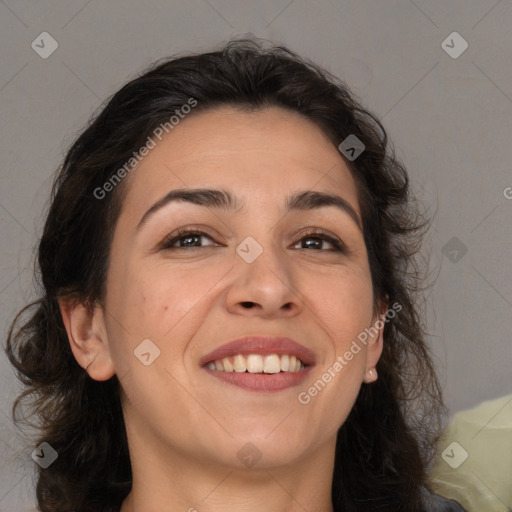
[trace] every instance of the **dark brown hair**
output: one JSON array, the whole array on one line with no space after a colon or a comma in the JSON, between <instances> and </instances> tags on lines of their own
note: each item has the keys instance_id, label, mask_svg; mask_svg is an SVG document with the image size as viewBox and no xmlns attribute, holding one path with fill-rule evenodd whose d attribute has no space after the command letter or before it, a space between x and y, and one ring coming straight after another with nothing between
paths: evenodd
<instances>
[{"instance_id":1,"label":"dark brown hair","mask_svg":"<svg viewBox=\"0 0 512 512\"><path fill-rule=\"evenodd\" d=\"M182 56L158 62L115 93L70 148L55 180L38 253L39 300L26 306L12 322L5 351L26 388L13 405L13 418L18 425L34 414L40 434L33 447L45 440L60 454L48 469L38 468L37 499L42 512L117 510L131 488L131 470L117 375L104 382L94 381L77 363L71 351L56 298L66 296L90 306L103 303L111 240L125 192L124 181L99 200L97 192L146 142L157 126L166 122L192 98L197 102L193 113L225 104L250 111L276 106L299 113L318 125L336 147L349 135L354 134L365 144L365 150L355 161L346 160L357 185L376 305L382 299L401 305L401 311L384 326L384 349L377 366L379 378L374 384L362 386L351 413L338 432L332 488L334 511L422 511L420 492L428 484L426 471L438 433L443 410L440 390L426 342L419 304L421 277L415 256L427 224L411 196L406 169L395 157L380 120L364 108L340 79L286 48L248 40L230 41L218 51ZM30 414L17 417L22 404L28 405Z\"/></svg>"}]
</instances>

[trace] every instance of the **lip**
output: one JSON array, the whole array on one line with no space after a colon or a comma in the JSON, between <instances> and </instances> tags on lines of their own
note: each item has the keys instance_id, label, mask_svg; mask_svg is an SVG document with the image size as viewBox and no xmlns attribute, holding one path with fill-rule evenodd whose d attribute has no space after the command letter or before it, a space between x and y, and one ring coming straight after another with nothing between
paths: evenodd
<instances>
[{"instance_id":1,"label":"lip","mask_svg":"<svg viewBox=\"0 0 512 512\"><path fill-rule=\"evenodd\" d=\"M233 372L227 372L211 370L205 367L204 370L216 378L226 383L237 386L248 391L259 392L269 392L280 391L300 384L307 378L312 368L310 365L303 370L296 372L283 372L275 374L254 374L242 372L241 373Z\"/></svg>"},{"instance_id":2,"label":"lip","mask_svg":"<svg viewBox=\"0 0 512 512\"><path fill-rule=\"evenodd\" d=\"M256 392L267 392L278 391L298 385L306 379L315 363L315 356L313 352L290 338L271 336L247 336L227 343L207 354L200 359L200 366L211 375L219 380L246 390ZM254 354L266 355L273 354L281 355L286 354L293 355L302 361L306 367L302 370L297 372L282 372L275 374L252 374L248 372L225 372L207 369L207 363L237 354L245 355Z\"/></svg>"},{"instance_id":3,"label":"lip","mask_svg":"<svg viewBox=\"0 0 512 512\"><path fill-rule=\"evenodd\" d=\"M284 337L254 336L247 336L229 342L207 354L200 359L200 366L205 367L210 362L239 354L246 356L252 354L268 355L273 354L282 355L286 354L293 355L302 361L308 367L314 365L315 361L315 354L309 349L289 338Z\"/></svg>"}]
</instances>

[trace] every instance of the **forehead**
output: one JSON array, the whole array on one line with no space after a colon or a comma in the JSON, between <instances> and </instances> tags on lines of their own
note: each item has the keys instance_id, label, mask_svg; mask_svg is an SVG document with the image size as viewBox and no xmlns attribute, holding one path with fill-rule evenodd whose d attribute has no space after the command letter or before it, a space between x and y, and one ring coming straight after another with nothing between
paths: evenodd
<instances>
[{"instance_id":1,"label":"forehead","mask_svg":"<svg viewBox=\"0 0 512 512\"><path fill-rule=\"evenodd\" d=\"M130 211L146 208L171 189L204 186L230 189L234 195L243 199L251 197L276 202L291 190L321 190L331 193L337 193L352 201L354 208L358 211L356 186L349 169L335 146L319 127L303 115L277 107L270 107L260 111L246 112L227 105L212 109L195 112L182 120L161 141L155 140L156 144L128 176L123 209L130 205Z\"/></svg>"}]
</instances>

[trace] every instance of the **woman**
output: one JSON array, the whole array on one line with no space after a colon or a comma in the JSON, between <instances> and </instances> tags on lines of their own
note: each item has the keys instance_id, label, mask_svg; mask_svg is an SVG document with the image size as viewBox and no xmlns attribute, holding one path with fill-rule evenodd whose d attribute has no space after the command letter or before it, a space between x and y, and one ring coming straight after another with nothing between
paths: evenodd
<instances>
[{"instance_id":1,"label":"woman","mask_svg":"<svg viewBox=\"0 0 512 512\"><path fill-rule=\"evenodd\" d=\"M41 420L35 458L53 461L38 473L37 500L42 511L291 511L422 511L463 509L428 492L427 465L434 452L442 406L439 387L422 331L415 293L420 279L412 258L426 223L413 207L405 168L392 156L382 124L354 100L343 82L283 47L268 48L253 41L231 41L219 51L170 59L156 65L118 91L72 146L57 177L39 251L43 297L13 321L6 352L27 388L15 405L28 401Z\"/></svg>"}]
</instances>

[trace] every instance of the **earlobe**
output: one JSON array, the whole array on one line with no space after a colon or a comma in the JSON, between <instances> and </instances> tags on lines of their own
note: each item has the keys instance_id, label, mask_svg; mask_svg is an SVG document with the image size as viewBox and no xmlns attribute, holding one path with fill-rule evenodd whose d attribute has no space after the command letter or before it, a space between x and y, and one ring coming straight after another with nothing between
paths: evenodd
<instances>
[{"instance_id":1,"label":"earlobe","mask_svg":"<svg viewBox=\"0 0 512 512\"><path fill-rule=\"evenodd\" d=\"M378 378L376 367L378 361L382 353L383 347L383 333L386 320L387 302L379 307L379 315L373 326L378 331L371 339L368 344L366 372L363 377L363 382L368 383L375 382Z\"/></svg>"},{"instance_id":2,"label":"earlobe","mask_svg":"<svg viewBox=\"0 0 512 512\"><path fill-rule=\"evenodd\" d=\"M370 383L376 381L378 377L377 372L375 368L372 368L368 369L363 378L363 381L366 383Z\"/></svg>"},{"instance_id":3,"label":"earlobe","mask_svg":"<svg viewBox=\"0 0 512 512\"><path fill-rule=\"evenodd\" d=\"M71 349L77 362L89 375L94 380L103 381L112 377L116 373L110 355L103 311L101 307L95 305L92 310L76 300L59 299L59 306Z\"/></svg>"}]
</instances>

